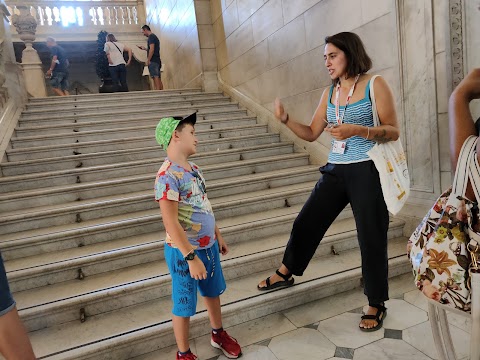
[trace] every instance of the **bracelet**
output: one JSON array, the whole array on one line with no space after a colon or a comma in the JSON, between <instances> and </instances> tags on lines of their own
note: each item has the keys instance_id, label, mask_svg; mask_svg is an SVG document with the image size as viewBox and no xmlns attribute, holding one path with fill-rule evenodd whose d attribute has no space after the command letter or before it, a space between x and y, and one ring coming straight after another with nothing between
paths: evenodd
<instances>
[{"instance_id":1,"label":"bracelet","mask_svg":"<svg viewBox=\"0 0 480 360\"><path fill-rule=\"evenodd\" d=\"M367 135L366 139L369 140L369 133L370 131L368 126L366 126L367 130Z\"/></svg>"},{"instance_id":2,"label":"bracelet","mask_svg":"<svg viewBox=\"0 0 480 360\"><path fill-rule=\"evenodd\" d=\"M285 119L286 120L280 119L283 124L286 124L289 120L289 115L287 112L287 115Z\"/></svg>"}]
</instances>

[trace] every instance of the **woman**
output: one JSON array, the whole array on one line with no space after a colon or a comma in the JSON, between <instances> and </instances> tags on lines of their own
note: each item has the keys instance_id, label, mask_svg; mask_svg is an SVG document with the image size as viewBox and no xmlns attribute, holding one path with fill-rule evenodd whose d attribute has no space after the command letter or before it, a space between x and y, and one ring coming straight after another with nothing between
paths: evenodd
<instances>
[{"instance_id":1,"label":"woman","mask_svg":"<svg viewBox=\"0 0 480 360\"><path fill-rule=\"evenodd\" d=\"M480 98L480 67L471 71L460 83L451 94L449 102L449 123L450 145L450 152L452 171L455 171L460 151L466 139L472 135L478 136L478 131L475 125L470 109L469 104L472 100ZM469 185L466 195L469 199L478 201L473 193L473 189ZM480 148L477 146L477 156L480 161ZM480 118L477 122L477 127L480 123Z\"/></svg>"},{"instance_id":2,"label":"woman","mask_svg":"<svg viewBox=\"0 0 480 360\"><path fill-rule=\"evenodd\" d=\"M2 258L0 252L0 352L6 360L34 360L35 358L32 348L25 329L20 319L11 294L8 283Z\"/></svg>"},{"instance_id":3,"label":"woman","mask_svg":"<svg viewBox=\"0 0 480 360\"><path fill-rule=\"evenodd\" d=\"M268 290L273 288L292 285L294 280L291 275L302 275L328 228L347 204L351 204L356 223L359 243L362 257L362 270L369 306L359 325L362 331L372 331L380 329L387 312L384 303L388 298L388 271L387 238L389 216L383 196L378 173L373 162L369 158L366 152L372 148L376 142L382 143L398 139L399 133L392 92L383 78L378 77L374 83L377 108L381 126L374 127L371 102L369 95L371 75L365 73L371 69L372 63L360 38L354 33L344 32L325 38L324 62L332 81L332 86L323 93L310 125L304 125L290 117L278 99L275 103L275 116L299 137L310 142L314 141L326 130L333 138L327 164L320 169L323 174L294 222L290 238L285 251L281 267L271 276L258 285L258 290Z\"/></svg>"},{"instance_id":4,"label":"woman","mask_svg":"<svg viewBox=\"0 0 480 360\"><path fill-rule=\"evenodd\" d=\"M109 64L109 69L111 76L113 82L115 86L115 91L120 91L127 92L128 90L127 82L126 77L127 75L126 70L126 66L129 66L131 61L132 55L132 49L118 42L113 34L107 34L107 42L105 43L104 50L107 56ZM128 53L128 60L126 63L123 55L124 51Z\"/></svg>"}]
</instances>

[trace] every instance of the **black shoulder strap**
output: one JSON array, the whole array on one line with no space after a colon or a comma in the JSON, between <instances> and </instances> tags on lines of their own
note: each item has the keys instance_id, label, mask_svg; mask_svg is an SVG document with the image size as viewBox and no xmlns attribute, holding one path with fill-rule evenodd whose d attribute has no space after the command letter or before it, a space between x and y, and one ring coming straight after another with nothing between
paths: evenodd
<instances>
[{"instance_id":1,"label":"black shoulder strap","mask_svg":"<svg viewBox=\"0 0 480 360\"><path fill-rule=\"evenodd\" d=\"M115 43L116 42L112 42L118 50L122 55L123 57L123 53Z\"/></svg>"}]
</instances>

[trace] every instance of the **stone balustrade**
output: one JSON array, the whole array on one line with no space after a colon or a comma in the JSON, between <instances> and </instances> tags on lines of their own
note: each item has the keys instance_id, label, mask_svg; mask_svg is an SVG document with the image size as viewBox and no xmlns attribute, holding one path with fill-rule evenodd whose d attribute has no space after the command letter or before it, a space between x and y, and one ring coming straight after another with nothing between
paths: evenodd
<instances>
[{"instance_id":1,"label":"stone balustrade","mask_svg":"<svg viewBox=\"0 0 480 360\"><path fill-rule=\"evenodd\" d=\"M145 23L145 11L143 1L139 0L130 1L122 0L89 1L37 0L11 0L6 2L9 11L12 15L19 14L22 8L27 7L30 13L37 22L37 39L43 41L46 36L53 36L58 39L67 41L72 40L94 40L98 31L103 30L127 33L140 31L140 27ZM11 16L9 24L13 25Z\"/></svg>"}]
</instances>

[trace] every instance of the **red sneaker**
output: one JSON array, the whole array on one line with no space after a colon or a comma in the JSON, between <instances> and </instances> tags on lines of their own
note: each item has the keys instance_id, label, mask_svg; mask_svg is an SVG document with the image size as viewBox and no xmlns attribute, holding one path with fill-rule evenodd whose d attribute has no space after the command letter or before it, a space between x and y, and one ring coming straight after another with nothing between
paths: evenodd
<instances>
[{"instance_id":1,"label":"red sneaker","mask_svg":"<svg viewBox=\"0 0 480 360\"><path fill-rule=\"evenodd\" d=\"M189 354L181 355L179 354L177 350L176 356L176 360L196 360L197 358L198 357L191 352L187 353Z\"/></svg>"},{"instance_id":2,"label":"red sneaker","mask_svg":"<svg viewBox=\"0 0 480 360\"><path fill-rule=\"evenodd\" d=\"M216 334L212 332L211 345L216 348L221 350L227 358L232 359L237 359L242 355L241 348L236 339L228 335L226 331L223 330Z\"/></svg>"}]
</instances>

